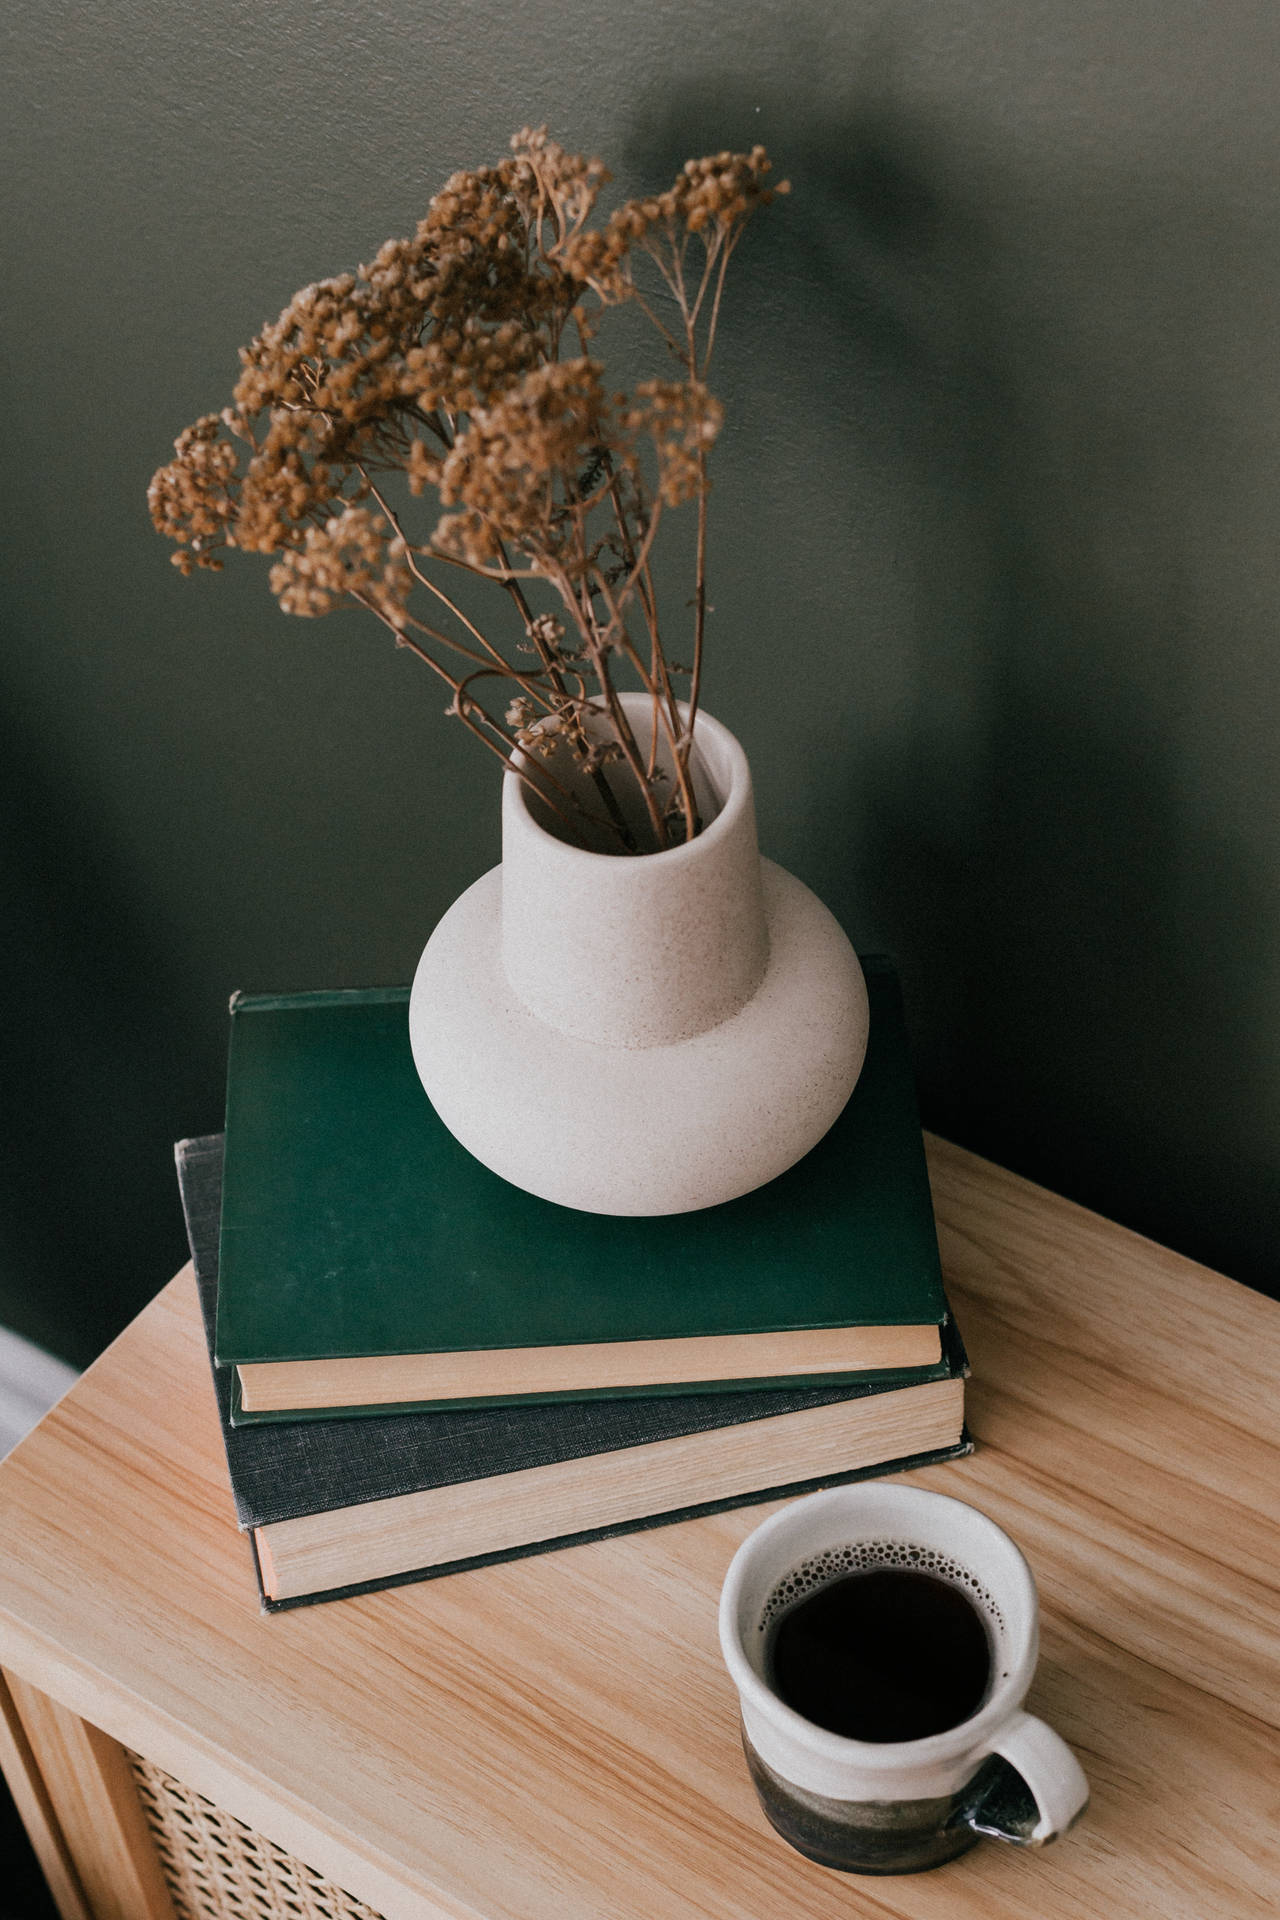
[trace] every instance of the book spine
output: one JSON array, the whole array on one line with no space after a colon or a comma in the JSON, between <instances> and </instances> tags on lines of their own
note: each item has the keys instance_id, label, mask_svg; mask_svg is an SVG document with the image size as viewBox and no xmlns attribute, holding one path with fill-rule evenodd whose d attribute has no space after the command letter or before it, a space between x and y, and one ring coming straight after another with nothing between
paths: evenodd
<instances>
[{"instance_id":1,"label":"book spine","mask_svg":"<svg viewBox=\"0 0 1280 1920\"><path fill-rule=\"evenodd\" d=\"M383 1005L407 1005L409 994L407 986L377 988L330 989L317 991L281 993L252 993L236 990L229 998L229 1011L234 1016L245 1012L307 1010L317 1007Z\"/></svg>"}]
</instances>

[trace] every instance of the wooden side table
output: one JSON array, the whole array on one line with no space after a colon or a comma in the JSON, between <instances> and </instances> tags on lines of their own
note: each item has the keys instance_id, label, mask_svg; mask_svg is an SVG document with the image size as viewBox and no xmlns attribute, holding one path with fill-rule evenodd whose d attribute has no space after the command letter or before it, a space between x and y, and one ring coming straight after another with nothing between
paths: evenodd
<instances>
[{"instance_id":1,"label":"wooden side table","mask_svg":"<svg viewBox=\"0 0 1280 1920\"><path fill-rule=\"evenodd\" d=\"M989 1511L1026 1549L1044 1597L1043 1658L1031 1703L1077 1747L1095 1792L1082 1825L1038 1857L987 1844L937 1874L868 1882L824 1872L787 1850L759 1816L738 1747L734 1697L715 1644L716 1595L732 1551L768 1508L755 1507L379 1594L264 1618L232 1512L190 1273L175 1279L0 1469L0 1658L8 1680L0 1736L5 1769L66 1920L170 1920L171 1915L383 1915L390 1920L924 1920L1274 1917L1280 1902L1277 1570L1280 1566L1280 1307L948 1145L929 1143L945 1270L972 1356L975 1456L912 1476Z\"/></svg>"}]
</instances>

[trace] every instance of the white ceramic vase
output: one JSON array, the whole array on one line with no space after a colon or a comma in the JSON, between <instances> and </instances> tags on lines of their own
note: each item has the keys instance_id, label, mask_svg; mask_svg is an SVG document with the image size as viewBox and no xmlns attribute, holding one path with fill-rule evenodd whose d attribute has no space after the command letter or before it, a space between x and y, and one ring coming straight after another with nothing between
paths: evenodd
<instances>
[{"instance_id":1,"label":"white ceramic vase","mask_svg":"<svg viewBox=\"0 0 1280 1920\"><path fill-rule=\"evenodd\" d=\"M759 855L749 765L735 736L703 712L696 723L697 794L705 825L692 843L638 857L592 852L567 844L538 822L524 783L509 773L503 787L503 861L462 894L437 925L420 959L410 1000L410 1035L417 1071L441 1119L472 1154L508 1181L553 1202L592 1212L633 1215L674 1214L726 1201L766 1183L805 1154L830 1127L852 1092L866 1051L867 993L857 957L836 920L806 886ZM624 696L632 726L643 741L651 715L645 696Z\"/></svg>"}]
</instances>

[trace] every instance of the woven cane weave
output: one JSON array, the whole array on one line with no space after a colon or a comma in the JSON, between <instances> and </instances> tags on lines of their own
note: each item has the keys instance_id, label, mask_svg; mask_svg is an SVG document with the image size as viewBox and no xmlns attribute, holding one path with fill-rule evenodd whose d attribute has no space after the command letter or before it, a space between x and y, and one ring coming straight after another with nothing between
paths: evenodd
<instances>
[{"instance_id":1,"label":"woven cane weave","mask_svg":"<svg viewBox=\"0 0 1280 1920\"><path fill-rule=\"evenodd\" d=\"M381 1920L381 1916L254 1831L137 1754L129 1757L178 1920Z\"/></svg>"}]
</instances>

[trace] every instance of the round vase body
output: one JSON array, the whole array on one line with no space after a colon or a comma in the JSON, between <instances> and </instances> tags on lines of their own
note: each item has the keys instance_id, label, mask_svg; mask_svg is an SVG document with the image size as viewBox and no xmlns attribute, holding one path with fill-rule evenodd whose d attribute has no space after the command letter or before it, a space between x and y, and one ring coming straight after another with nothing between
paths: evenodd
<instances>
[{"instance_id":1,"label":"round vase body","mask_svg":"<svg viewBox=\"0 0 1280 1920\"><path fill-rule=\"evenodd\" d=\"M671 1214L718 1204L762 1185L802 1157L830 1127L853 1090L865 1055L868 1013L865 983L852 946L831 914L802 883L759 856L748 763L734 736L704 713L697 721L698 797L706 826L689 844L638 857L591 852L566 844L538 822L522 781L508 773L503 789L503 861L457 899L433 932L416 971L410 1002L410 1036L417 1071L440 1118L473 1155L508 1181L548 1200L585 1211L633 1215ZM649 701L623 695L638 737L650 719Z\"/></svg>"}]
</instances>

